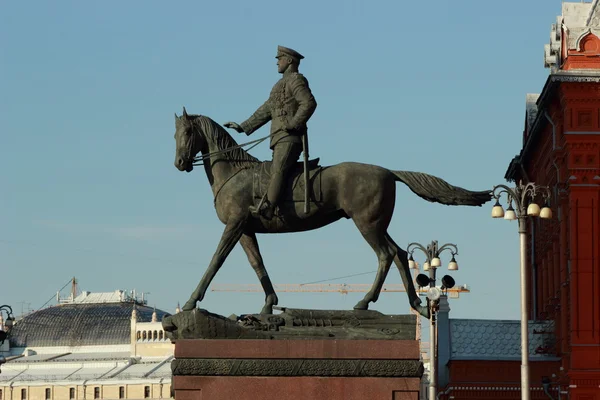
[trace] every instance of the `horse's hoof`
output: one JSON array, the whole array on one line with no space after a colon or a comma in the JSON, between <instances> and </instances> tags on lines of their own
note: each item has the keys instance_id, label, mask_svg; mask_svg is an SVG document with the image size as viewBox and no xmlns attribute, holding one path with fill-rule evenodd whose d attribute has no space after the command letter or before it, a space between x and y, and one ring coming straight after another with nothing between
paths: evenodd
<instances>
[{"instance_id":1,"label":"horse's hoof","mask_svg":"<svg viewBox=\"0 0 600 400\"><path fill-rule=\"evenodd\" d=\"M265 304L260 313L262 315L272 315L273 313L273 305L269 305Z\"/></svg>"},{"instance_id":2,"label":"horse's hoof","mask_svg":"<svg viewBox=\"0 0 600 400\"><path fill-rule=\"evenodd\" d=\"M362 300L358 302L354 307L355 310L367 310L368 308L369 302L365 301L366 300Z\"/></svg>"},{"instance_id":3,"label":"horse's hoof","mask_svg":"<svg viewBox=\"0 0 600 400\"><path fill-rule=\"evenodd\" d=\"M182 309L182 311L191 311L195 309L196 307L196 300L189 299L184 305Z\"/></svg>"}]
</instances>

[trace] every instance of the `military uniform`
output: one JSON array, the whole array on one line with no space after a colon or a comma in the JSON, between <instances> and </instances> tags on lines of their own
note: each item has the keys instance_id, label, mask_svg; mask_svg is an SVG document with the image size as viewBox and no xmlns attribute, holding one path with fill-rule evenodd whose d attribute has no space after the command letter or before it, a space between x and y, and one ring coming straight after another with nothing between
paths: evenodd
<instances>
[{"instance_id":1,"label":"military uniform","mask_svg":"<svg viewBox=\"0 0 600 400\"><path fill-rule=\"evenodd\" d=\"M303 75L297 72L289 72L285 71L283 76L274 86L267 101L249 118L239 125L248 136L271 120L271 135L270 146L273 151L273 160L271 168L271 178L267 194L267 200L274 207L278 202L289 170L298 160L302 151L302 135L307 134L307 122L314 112L317 106L306 79ZM290 56L299 60L305 57L293 50L279 46L277 57Z\"/></svg>"},{"instance_id":2,"label":"military uniform","mask_svg":"<svg viewBox=\"0 0 600 400\"><path fill-rule=\"evenodd\" d=\"M267 101L249 118L240 124L248 136L271 120L271 137L270 146L272 150L279 142L289 142L301 144L301 135L307 134L307 121L312 115L317 105L309 87L308 82L304 76L297 72L284 73L284 75L274 86Z\"/></svg>"}]
</instances>

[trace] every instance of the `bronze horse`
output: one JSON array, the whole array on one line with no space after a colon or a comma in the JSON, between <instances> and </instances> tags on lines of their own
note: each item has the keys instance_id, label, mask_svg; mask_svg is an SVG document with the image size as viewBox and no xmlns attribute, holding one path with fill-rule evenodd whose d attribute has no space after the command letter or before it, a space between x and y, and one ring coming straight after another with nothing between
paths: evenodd
<instances>
[{"instance_id":1,"label":"bronze horse","mask_svg":"<svg viewBox=\"0 0 600 400\"><path fill-rule=\"evenodd\" d=\"M279 233L304 231L321 228L342 218L351 218L365 239L376 253L379 263L375 280L369 292L356 304L355 309L367 309L370 302L376 302L392 262L396 264L407 292L410 305L422 315L429 318L428 308L421 305L409 271L407 253L394 242L387 231L393 214L397 181L403 182L416 194L428 201L451 205L481 206L492 198L489 191L474 192L451 185L439 178L419 172L393 171L374 165L346 162L323 168L320 173L320 201L311 207L308 215L303 214L301 204L287 208L284 218L275 218L270 221L250 216L249 208L254 202L254 191L253 184L254 170L261 162L240 148L224 128L206 116L188 115L184 107L182 117L175 116L175 130L176 149L175 166L182 171L192 171L196 154L201 153L204 160L204 168L212 189L218 218L226 225L215 253L202 279L182 310L192 310L204 297L209 285L233 248L239 241L260 281L266 296L265 304L261 312L271 314L274 306L278 304L278 299L264 265L255 233Z\"/></svg>"}]
</instances>

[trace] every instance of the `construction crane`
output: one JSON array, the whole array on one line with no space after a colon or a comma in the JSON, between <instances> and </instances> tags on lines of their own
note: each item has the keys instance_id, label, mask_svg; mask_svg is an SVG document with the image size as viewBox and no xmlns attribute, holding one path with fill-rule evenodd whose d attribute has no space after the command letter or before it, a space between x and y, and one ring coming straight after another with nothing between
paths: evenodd
<instances>
[{"instance_id":1,"label":"construction crane","mask_svg":"<svg viewBox=\"0 0 600 400\"><path fill-rule=\"evenodd\" d=\"M347 294L351 292L368 292L371 288L372 284L273 284L275 292L291 292L298 293L307 292L336 293ZM213 284L210 289L211 291L226 292L262 292L264 288L259 284ZM459 298L461 293L470 293L470 290L466 284L449 289L445 289L449 298ZM381 292L406 292L403 284L384 284ZM428 287L416 288L418 293L423 294L427 293Z\"/></svg>"}]
</instances>

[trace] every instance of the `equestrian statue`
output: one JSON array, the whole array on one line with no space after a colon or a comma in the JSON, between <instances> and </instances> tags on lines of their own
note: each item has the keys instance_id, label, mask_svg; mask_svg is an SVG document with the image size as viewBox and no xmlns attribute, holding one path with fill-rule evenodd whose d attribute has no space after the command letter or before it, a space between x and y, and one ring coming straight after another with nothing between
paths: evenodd
<instances>
[{"instance_id":1,"label":"equestrian statue","mask_svg":"<svg viewBox=\"0 0 600 400\"><path fill-rule=\"evenodd\" d=\"M454 186L437 177L420 172L396 171L373 165L349 162L323 167L308 158L307 123L317 106L305 77L298 72L300 61L305 57L293 50L279 45L277 55L278 70L283 76L274 86L268 99L251 117L242 123L228 122L224 126L249 135L271 120L270 136L247 143L256 145L269 137L274 160L263 163L251 155L229 135L223 127L208 117L188 114L184 107L182 116L175 114L176 166L179 170L191 172L195 165L203 165L213 193L217 216L225 226L221 239L209 265L199 284L183 307L184 311L195 309L197 302L203 299L212 280L235 245L240 243L265 292L265 304L260 314L271 314L278 299L263 262L256 237L256 233L281 233L307 231L320 228L343 218L352 219L358 229L377 255L378 267L374 283L365 297L356 304L354 309L367 310L370 302L376 302L392 263L398 268L408 295L410 306L429 319L429 308L421 304L410 275L407 252L395 243L387 231L395 207L396 182L403 182L416 194L427 201L450 205L481 206L492 198L490 191L472 191ZM303 163L296 162L304 152Z\"/></svg>"}]
</instances>

